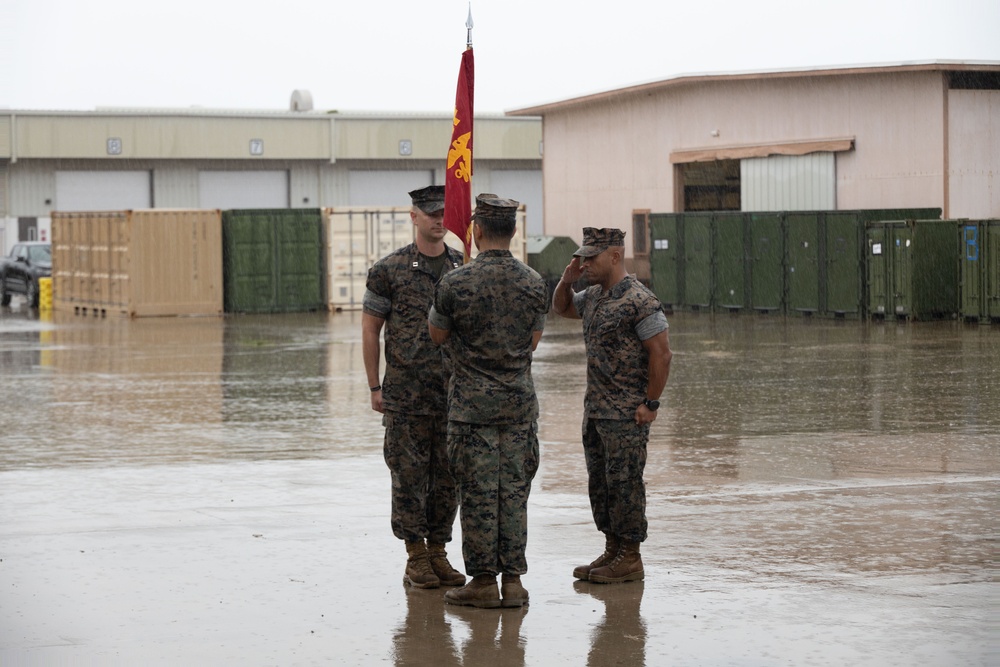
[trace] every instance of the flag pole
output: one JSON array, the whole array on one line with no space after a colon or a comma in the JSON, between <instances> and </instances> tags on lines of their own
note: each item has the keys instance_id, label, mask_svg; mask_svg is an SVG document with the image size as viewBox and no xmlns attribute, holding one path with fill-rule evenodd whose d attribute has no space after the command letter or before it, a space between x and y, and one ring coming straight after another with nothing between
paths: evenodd
<instances>
[{"instance_id":1,"label":"flag pole","mask_svg":"<svg viewBox=\"0 0 1000 667\"><path fill-rule=\"evenodd\" d=\"M472 39L471 35L474 25L471 12L471 0L469 3L468 15L466 23L467 31L467 49L472 49L473 47Z\"/></svg>"}]
</instances>

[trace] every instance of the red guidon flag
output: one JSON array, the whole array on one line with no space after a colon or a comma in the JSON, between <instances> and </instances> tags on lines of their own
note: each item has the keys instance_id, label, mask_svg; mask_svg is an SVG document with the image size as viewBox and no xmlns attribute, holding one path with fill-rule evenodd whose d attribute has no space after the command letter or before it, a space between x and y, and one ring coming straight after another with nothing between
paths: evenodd
<instances>
[{"instance_id":1,"label":"red guidon flag","mask_svg":"<svg viewBox=\"0 0 1000 667\"><path fill-rule=\"evenodd\" d=\"M445 200L444 227L457 235L464 242L466 262L470 256L472 243L471 234L471 178L473 171L473 137L474 63L473 50L471 46L463 53L458 80L451 143L449 148L445 176Z\"/></svg>"}]
</instances>

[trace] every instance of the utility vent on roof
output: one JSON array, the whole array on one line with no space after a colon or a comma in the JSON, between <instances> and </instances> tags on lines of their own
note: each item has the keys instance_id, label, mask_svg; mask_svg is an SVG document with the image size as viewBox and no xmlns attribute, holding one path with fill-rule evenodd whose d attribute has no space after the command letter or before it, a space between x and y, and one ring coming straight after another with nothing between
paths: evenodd
<instances>
[{"instance_id":1,"label":"utility vent on roof","mask_svg":"<svg viewBox=\"0 0 1000 667\"><path fill-rule=\"evenodd\" d=\"M311 94L308 90L298 89L293 91L290 102L290 110L297 112L305 112L313 110L313 102Z\"/></svg>"}]
</instances>

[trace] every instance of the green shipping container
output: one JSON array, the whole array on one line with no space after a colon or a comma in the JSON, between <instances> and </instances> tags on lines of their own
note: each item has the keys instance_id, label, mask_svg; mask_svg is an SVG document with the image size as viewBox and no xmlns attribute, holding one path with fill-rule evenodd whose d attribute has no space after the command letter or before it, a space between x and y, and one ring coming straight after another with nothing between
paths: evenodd
<instances>
[{"instance_id":1,"label":"green shipping container","mask_svg":"<svg viewBox=\"0 0 1000 667\"><path fill-rule=\"evenodd\" d=\"M662 302L673 308L695 311L708 308L720 311L748 310L834 317L862 317L869 301L877 302L885 298L885 286L877 282L869 288L866 283L867 257L872 248L866 244L865 223L887 220L912 219L930 220L941 215L941 209L875 209L871 210L750 213L650 214L650 264L651 286ZM870 268L877 272L882 269L876 259ZM890 247L884 239L879 248Z\"/></svg>"},{"instance_id":2,"label":"green shipping container","mask_svg":"<svg viewBox=\"0 0 1000 667\"><path fill-rule=\"evenodd\" d=\"M863 209L852 212L857 215L856 229L852 236L847 229L843 231L842 237L847 245L853 237L858 245L863 247L866 224L874 222L913 220L933 221L940 219L943 211L939 208L899 208L897 209ZM839 278L837 283L828 283L827 289L837 289L837 302L831 302L828 308L848 306L851 299L860 303L863 312L865 308L864 295L869 291L865 284L866 269L864 253L859 250L854 253L860 263L854 273L845 269L838 274Z\"/></svg>"},{"instance_id":3,"label":"green shipping container","mask_svg":"<svg viewBox=\"0 0 1000 667\"><path fill-rule=\"evenodd\" d=\"M878 318L891 317L893 312L891 302L888 296L889 282L887 274L889 267L887 233L887 229L883 224L866 229L866 308L870 318Z\"/></svg>"},{"instance_id":4,"label":"green shipping container","mask_svg":"<svg viewBox=\"0 0 1000 667\"><path fill-rule=\"evenodd\" d=\"M958 256L954 222L935 220L868 222L866 236L868 240L867 273L869 289L869 312L876 317L919 320L951 317L958 312Z\"/></svg>"},{"instance_id":5,"label":"green shipping container","mask_svg":"<svg viewBox=\"0 0 1000 667\"><path fill-rule=\"evenodd\" d=\"M683 272L681 232L683 228L680 214L650 214L649 223L651 244L650 253L650 287L664 305L671 310L681 305L682 301Z\"/></svg>"},{"instance_id":6,"label":"green shipping container","mask_svg":"<svg viewBox=\"0 0 1000 667\"><path fill-rule=\"evenodd\" d=\"M753 310L762 312L783 311L783 302L784 244L781 219L779 214L754 213L748 215L750 271L750 303Z\"/></svg>"},{"instance_id":7,"label":"green shipping container","mask_svg":"<svg viewBox=\"0 0 1000 667\"><path fill-rule=\"evenodd\" d=\"M746 292L747 288L746 274L748 269L746 247L745 215L737 213L717 213L713 215L712 236L713 242L714 276L713 304L716 310L724 312L737 312L746 308L748 303Z\"/></svg>"},{"instance_id":8,"label":"green shipping container","mask_svg":"<svg viewBox=\"0 0 1000 667\"><path fill-rule=\"evenodd\" d=\"M322 216L320 209L247 209L223 211L223 246L224 302L226 312L262 313L277 312L298 312L326 309L326 302L323 287L325 278Z\"/></svg>"},{"instance_id":9,"label":"green shipping container","mask_svg":"<svg viewBox=\"0 0 1000 667\"><path fill-rule=\"evenodd\" d=\"M981 250L981 243L986 240L985 232L982 221L974 221L970 220L960 223L960 304L959 315L966 320L981 321L986 318L986 302L983 275L984 262L982 260L984 254Z\"/></svg>"},{"instance_id":10,"label":"green shipping container","mask_svg":"<svg viewBox=\"0 0 1000 667\"><path fill-rule=\"evenodd\" d=\"M873 221L911 219L932 219L941 215L941 209L881 209L838 211L793 212L785 214L787 257L787 309L790 314L817 314L824 317L862 317L866 304L865 223Z\"/></svg>"},{"instance_id":11,"label":"green shipping container","mask_svg":"<svg viewBox=\"0 0 1000 667\"><path fill-rule=\"evenodd\" d=\"M821 308L819 268L820 264L819 227L820 214L816 212L784 213L787 262L785 274L787 297L787 313L792 314L818 314Z\"/></svg>"},{"instance_id":12,"label":"green shipping container","mask_svg":"<svg viewBox=\"0 0 1000 667\"><path fill-rule=\"evenodd\" d=\"M712 307L713 279L712 213L693 213L682 216L682 247L683 263L682 308L698 311Z\"/></svg>"},{"instance_id":13,"label":"green shipping container","mask_svg":"<svg viewBox=\"0 0 1000 667\"><path fill-rule=\"evenodd\" d=\"M1000 220L991 220L986 223L987 237L985 267L984 288L986 304L986 314L992 322L1000 322Z\"/></svg>"},{"instance_id":14,"label":"green shipping container","mask_svg":"<svg viewBox=\"0 0 1000 667\"><path fill-rule=\"evenodd\" d=\"M526 239L526 249L529 266L537 271L545 279L555 278L558 282L566 267L570 262L579 245L570 238L565 236L533 236Z\"/></svg>"},{"instance_id":15,"label":"green shipping container","mask_svg":"<svg viewBox=\"0 0 1000 667\"><path fill-rule=\"evenodd\" d=\"M1000 251L1000 220L963 220L957 222L960 236L960 314L963 319L983 323L1000 321L1000 260L996 259Z\"/></svg>"},{"instance_id":16,"label":"green shipping container","mask_svg":"<svg viewBox=\"0 0 1000 667\"><path fill-rule=\"evenodd\" d=\"M861 250L863 226L856 214L850 213L828 212L823 215L822 235L825 243L822 249L822 263L820 267L821 305L823 314L834 317L859 317L863 311L863 289L864 271L863 254Z\"/></svg>"},{"instance_id":17,"label":"green shipping container","mask_svg":"<svg viewBox=\"0 0 1000 667\"><path fill-rule=\"evenodd\" d=\"M561 236L533 236L526 239L527 264L539 273L548 285L551 292L559 281L566 267L570 262L579 245L569 237Z\"/></svg>"}]
</instances>

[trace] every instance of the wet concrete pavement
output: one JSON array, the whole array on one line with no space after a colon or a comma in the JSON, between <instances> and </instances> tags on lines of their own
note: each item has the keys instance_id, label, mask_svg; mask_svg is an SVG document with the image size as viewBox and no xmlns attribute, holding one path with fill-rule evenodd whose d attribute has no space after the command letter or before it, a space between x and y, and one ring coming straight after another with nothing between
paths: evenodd
<instances>
[{"instance_id":1,"label":"wet concrete pavement","mask_svg":"<svg viewBox=\"0 0 1000 667\"><path fill-rule=\"evenodd\" d=\"M653 427L647 471L650 537L643 547L647 581L611 587L573 582L571 568L594 557L603 546L590 517L579 435L585 374L579 322L551 319L535 357L534 374L540 402L541 465L529 503L529 606L524 610L473 610L443 605L440 591L408 590L400 583L405 551L389 530L388 474L381 456L382 427L368 407L358 313L98 321L61 314L43 319L16 304L0 311L0 367L4 396L0 419L0 664L311 665L999 665L995 565L1000 458L1000 329L952 322L905 324L677 314L670 316L674 363L661 416ZM452 561L460 562L460 532L456 521Z\"/></svg>"}]
</instances>

